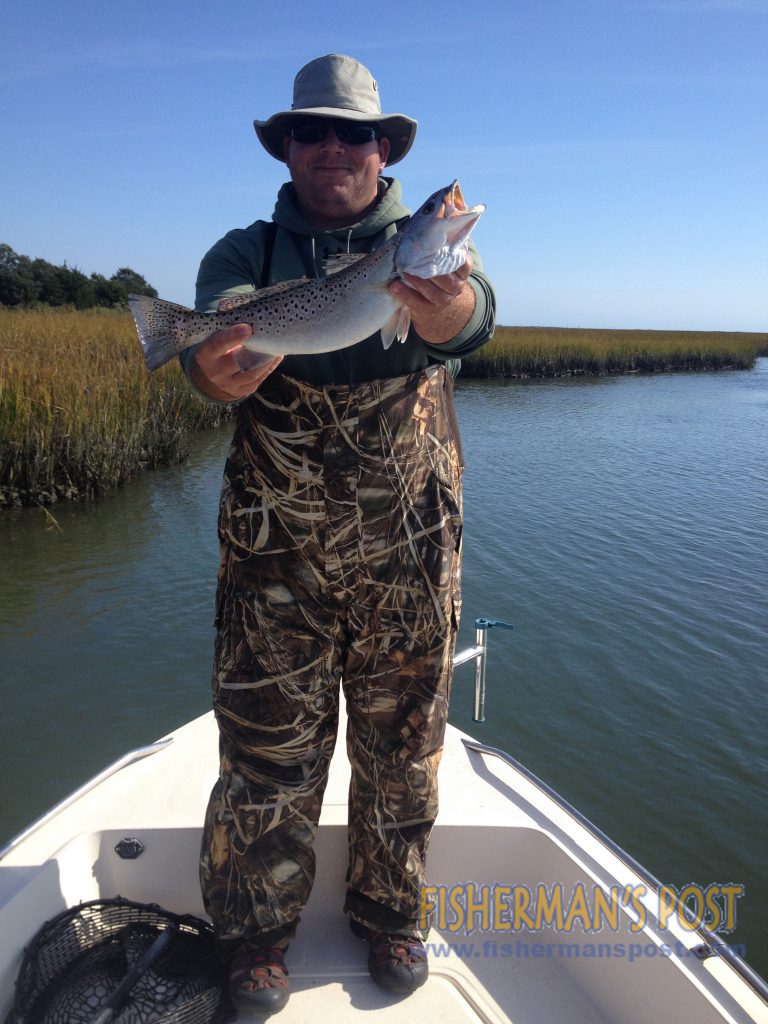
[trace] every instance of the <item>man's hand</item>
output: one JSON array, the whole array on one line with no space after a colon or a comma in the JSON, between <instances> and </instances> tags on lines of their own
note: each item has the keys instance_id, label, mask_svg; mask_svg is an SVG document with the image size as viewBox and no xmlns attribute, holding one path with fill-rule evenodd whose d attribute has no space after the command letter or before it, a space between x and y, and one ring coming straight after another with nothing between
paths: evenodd
<instances>
[{"instance_id":1,"label":"man's hand","mask_svg":"<svg viewBox=\"0 0 768 1024\"><path fill-rule=\"evenodd\" d=\"M399 280L392 282L388 287L391 294L411 311L412 325L422 339L432 344L440 344L450 341L464 328L471 318L475 307L475 294L468 280L472 267L472 261L469 257L467 262L453 273L425 279L406 274Z\"/></svg>"},{"instance_id":2,"label":"man's hand","mask_svg":"<svg viewBox=\"0 0 768 1024\"><path fill-rule=\"evenodd\" d=\"M220 401L235 401L246 397L256 391L267 377L282 360L282 356L271 358L264 356L265 361L254 368L242 371L238 359L238 353L245 353L242 343L254 333L248 324L238 324L217 331L208 336L194 355L190 365L191 375L196 386L207 395Z\"/></svg>"}]
</instances>

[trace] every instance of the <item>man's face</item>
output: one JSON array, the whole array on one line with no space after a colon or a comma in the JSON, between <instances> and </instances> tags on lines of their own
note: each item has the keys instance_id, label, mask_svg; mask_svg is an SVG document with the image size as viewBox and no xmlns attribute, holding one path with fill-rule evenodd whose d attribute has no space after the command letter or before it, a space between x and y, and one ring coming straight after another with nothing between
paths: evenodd
<instances>
[{"instance_id":1,"label":"man's face","mask_svg":"<svg viewBox=\"0 0 768 1024\"><path fill-rule=\"evenodd\" d=\"M390 147L386 138L359 145L346 144L340 141L331 126L325 138L318 142L307 144L286 137L284 144L285 157L296 191L300 209L311 223L320 228L338 228L356 223L378 199L378 178L385 166Z\"/></svg>"}]
</instances>

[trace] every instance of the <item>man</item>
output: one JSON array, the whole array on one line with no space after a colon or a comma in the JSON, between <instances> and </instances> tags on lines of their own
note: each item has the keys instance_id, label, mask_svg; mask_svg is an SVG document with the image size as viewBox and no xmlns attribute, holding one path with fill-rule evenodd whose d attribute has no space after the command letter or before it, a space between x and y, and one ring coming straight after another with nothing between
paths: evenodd
<instances>
[{"instance_id":1,"label":"man","mask_svg":"<svg viewBox=\"0 0 768 1024\"><path fill-rule=\"evenodd\" d=\"M417 922L427 842L437 810L436 776L447 715L452 658L460 608L461 460L453 414L450 368L491 336L494 319L494 293L474 257L454 273L426 280L407 276L387 287L412 312L409 336L385 351L378 334L337 353L270 359L251 369L241 344L251 332L245 324L217 331L181 358L194 386L213 399L239 402L238 422L225 472L219 523L221 555L217 594L214 704L220 732L220 778L210 798L200 859L203 896L229 969L233 998L269 1013L288 1002L288 974L284 956L313 883L313 844L336 733L340 683L346 696L351 782L346 910L354 932L369 942L369 968L374 980L389 990L406 994L427 980L426 955ZM383 244L408 217L396 179L381 177L385 166L401 160L412 146L417 122L400 114L382 115L376 83L367 69L347 56L329 55L312 61L296 75L292 108L253 125L270 155L286 163L292 180L281 188L272 224L262 221L224 236L203 259L197 283L197 309L214 310L222 298L287 279L322 275L323 260L343 252L367 253Z\"/></svg>"}]
</instances>

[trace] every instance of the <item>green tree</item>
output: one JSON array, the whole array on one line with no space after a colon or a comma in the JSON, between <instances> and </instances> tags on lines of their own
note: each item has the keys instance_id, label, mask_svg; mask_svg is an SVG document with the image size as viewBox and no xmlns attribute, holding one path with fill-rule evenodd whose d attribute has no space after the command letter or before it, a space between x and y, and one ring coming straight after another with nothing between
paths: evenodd
<instances>
[{"instance_id":1,"label":"green tree","mask_svg":"<svg viewBox=\"0 0 768 1024\"><path fill-rule=\"evenodd\" d=\"M37 301L52 306L60 306L67 303L67 272L65 267L58 267L38 257L30 263L31 270L37 289Z\"/></svg>"},{"instance_id":2,"label":"green tree","mask_svg":"<svg viewBox=\"0 0 768 1024\"><path fill-rule=\"evenodd\" d=\"M158 297L157 291L148 284L144 277L128 267L119 268L112 276L110 281L116 284L120 288L123 295L123 301L127 301L128 295L134 293L148 295L152 297Z\"/></svg>"},{"instance_id":3,"label":"green tree","mask_svg":"<svg viewBox=\"0 0 768 1024\"><path fill-rule=\"evenodd\" d=\"M113 280L110 280L100 274L95 273L90 276L94 289L95 305L110 308L116 307L124 303L125 299L124 293L120 285Z\"/></svg>"},{"instance_id":4,"label":"green tree","mask_svg":"<svg viewBox=\"0 0 768 1024\"><path fill-rule=\"evenodd\" d=\"M158 293L139 273L128 267L119 268L110 279L95 273L89 277L77 268L68 267L66 262L60 267L40 258L33 259L17 253L7 244L0 244L0 304L10 306L27 306L41 303L53 306L71 305L83 310L97 305L109 307L125 306L130 293L145 294L156 298Z\"/></svg>"},{"instance_id":5,"label":"green tree","mask_svg":"<svg viewBox=\"0 0 768 1024\"><path fill-rule=\"evenodd\" d=\"M92 308L95 304L95 290L92 280L76 268L68 268L65 263L63 268L66 272L63 283L67 303L73 305L78 309Z\"/></svg>"},{"instance_id":6,"label":"green tree","mask_svg":"<svg viewBox=\"0 0 768 1024\"><path fill-rule=\"evenodd\" d=\"M0 304L11 306L24 305L30 305L38 300L39 290L32 271L31 262L28 257L19 255L8 244L0 244Z\"/></svg>"}]
</instances>

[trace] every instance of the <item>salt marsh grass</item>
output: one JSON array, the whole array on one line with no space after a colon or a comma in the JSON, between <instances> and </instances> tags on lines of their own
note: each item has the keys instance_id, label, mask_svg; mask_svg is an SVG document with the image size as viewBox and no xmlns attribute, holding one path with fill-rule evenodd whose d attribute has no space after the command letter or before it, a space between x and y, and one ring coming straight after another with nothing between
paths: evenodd
<instances>
[{"instance_id":1,"label":"salt marsh grass","mask_svg":"<svg viewBox=\"0 0 768 1024\"><path fill-rule=\"evenodd\" d=\"M37 503L45 506L61 499L90 498L110 492L141 469L185 458L193 430L219 423L229 412L229 408L205 402L190 389L175 363L148 375L130 314L113 311L14 310L0 307L0 507ZM708 369L752 366L757 354L768 352L768 335L498 327L493 341L463 363L462 376L491 377L533 377L681 369Z\"/></svg>"},{"instance_id":2,"label":"salt marsh grass","mask_svg":"<svg viewBox=\"0 0 768 1024\"><path fill-rule=\"evenodd\" d=\"M146 371L133 323L129 314L102 310L76 312L0 309L0 507L34 503L45 505L60 499L93 497L111 491L142 468L185 458L190 431L221 420L223 408L205 402L192 392L175 364L151 376Z\"/></svg>"},{"instance_id":3,"label":"salt marsh grass","mask_svg":"<svg viewBox=\"0 0 768 1024\"><path fill-rule=\"evenodd\" d=\"M553 377L583 374L751 368L759 354L768 353L768 334L710 332L577 329L573 328L497 327L493 341L462 361L462 376L481 377Z\"/></svg>"}]
</instances>

